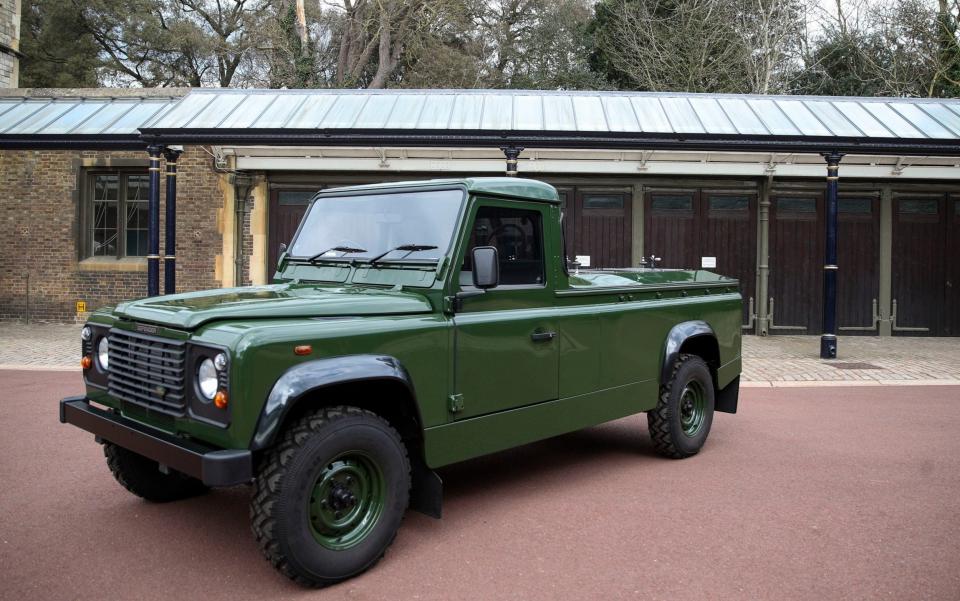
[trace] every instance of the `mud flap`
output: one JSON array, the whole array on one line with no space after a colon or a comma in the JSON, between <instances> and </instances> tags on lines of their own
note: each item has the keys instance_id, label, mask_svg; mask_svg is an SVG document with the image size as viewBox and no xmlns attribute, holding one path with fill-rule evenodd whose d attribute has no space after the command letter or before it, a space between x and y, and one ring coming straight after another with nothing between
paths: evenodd
<instances>
[{"instance_id":1,"label":"mud flap","mask_svg":"<svg viewBox=\"0 0 960 601\"><path fill-rule=\"evenodd\" d=\"M410 508L425 515L438 519L442 518L442 480L436 473L427 466L421 457L412 457L411 468L412 489L410 495Z\"/></svg>"},{"instance_id":2,"label":"mud flap","mask_svg":"<svg viewBox=\"0 0 960 601\"><path fill-rule=\"evenodd\" d=\"M738 376L733 380L723 389L717 392L715 400L715 411L729 413L737 413L740 380L740 376Z\"/></svg>"}]
</instances>

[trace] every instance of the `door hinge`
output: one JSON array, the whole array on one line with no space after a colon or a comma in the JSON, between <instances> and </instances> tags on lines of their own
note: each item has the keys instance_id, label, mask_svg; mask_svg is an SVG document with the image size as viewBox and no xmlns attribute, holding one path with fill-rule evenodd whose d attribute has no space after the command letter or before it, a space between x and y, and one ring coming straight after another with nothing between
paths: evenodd
<instances>
[{"instance_id":1,"label":"door hinge","mask_svg":"<svg viewBox=\"0 0 960 601\"><path fill-rule=\"evenodd\" d=\"M463 394L454 394L449 396L449 411L452 413L456 413L461 412L464 408L464 403Z\"/></svg>"}]
</instances>

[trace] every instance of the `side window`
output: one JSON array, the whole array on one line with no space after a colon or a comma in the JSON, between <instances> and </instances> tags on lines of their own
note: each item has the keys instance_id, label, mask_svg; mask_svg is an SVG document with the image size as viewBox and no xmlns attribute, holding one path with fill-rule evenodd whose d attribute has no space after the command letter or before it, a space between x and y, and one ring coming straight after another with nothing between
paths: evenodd
<instances>
[{"instance_id":1,"label":"side window","mask_svg":"<svg viewBox=\"0 0 960 601\"><path fill-rule=\"evenodd\" d=\"M497 248L499 257L500 277L500 285L543 285L545 281L542 222L541 213L537 211L482 206L478 210L472 229L460 276L460 286L472 286L472 267L471 263L472 249L478 246L492 246Z\"/></svg>"}]
</instances>

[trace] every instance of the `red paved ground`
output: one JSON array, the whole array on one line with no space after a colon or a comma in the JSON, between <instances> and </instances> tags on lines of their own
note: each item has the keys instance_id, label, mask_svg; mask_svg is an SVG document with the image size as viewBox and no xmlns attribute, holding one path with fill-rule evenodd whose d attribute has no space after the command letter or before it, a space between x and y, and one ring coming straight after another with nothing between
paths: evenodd
<instances>
[{"instance_id":1,"label":"red paved ground","mask_svg":"<svg viewBox=\"0 0 960 601\"><path fill-rule=\"evenodd\" d=\"M641 416L446 469L446 513L442 522L410 513L392 549L372 572L323 592L303 590L282 579L261 557L247 526L247 490L242 487L175 504L151 505L130 496L113 481L91 436L57 422L56 399L79 390L77 374L0 371L4 394L0 419L0 599L671 599L960 599L960 387L745 389L738 416L719 415L704 453L683 462L654 457Z\"/></svg>"}]
</instances>

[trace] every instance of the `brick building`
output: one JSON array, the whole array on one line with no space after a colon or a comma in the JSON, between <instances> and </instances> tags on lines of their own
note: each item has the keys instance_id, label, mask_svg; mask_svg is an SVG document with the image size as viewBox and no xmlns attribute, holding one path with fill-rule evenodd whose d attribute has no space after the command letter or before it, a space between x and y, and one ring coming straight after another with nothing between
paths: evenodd
<instances>
[{"instance_id":1,"label":"brick building","mask_svg":"<svg viewBox=\"0 0 960 601\"><path fill-rule=\"evenodd\" d=\"M637 265L643 256L657 254L663 267L708 268L739 277L745 300L744 331L762 334L821 332L826 165L820 153L839 149L846 154L840 162L838 319L841 333L959 335L960 325L960 102L893 99L833 99L718 95L440 91L17 90L0 97L0 319L75 319L78 300L92 307L146 294L145 211L148 142L184 145L178 165L177 291L270 281L279 243L288 241L313 192L322 187L375 181L467 175L503 175L504 148L520 148L519 173L555 184L566 202L565 228L571 255L587 255L596 267Z\"/></svg>"}]
</instances>

